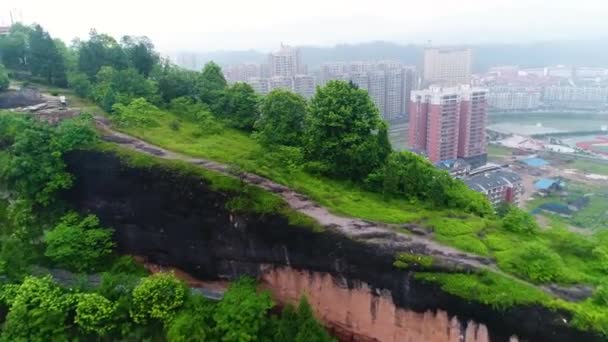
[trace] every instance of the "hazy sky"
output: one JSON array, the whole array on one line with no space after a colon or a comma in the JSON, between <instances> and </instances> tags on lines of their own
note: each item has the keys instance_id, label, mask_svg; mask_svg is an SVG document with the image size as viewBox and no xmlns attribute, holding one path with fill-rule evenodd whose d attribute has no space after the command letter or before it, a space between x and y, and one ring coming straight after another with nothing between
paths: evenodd
<instances>
[{"instance_id":1,"label":"hazy sky","mask_svg":"<svg viewBox=\"0 0 608 342\"><path fill-rule=\"evenodd\" d=\"M562 39L591 39L608 36L608 0L343 0L201 0L195 1L173 0L0 0L0 22L9 23L9 9L17 9L26 23L39 22L54 36L68 41L75 37L86 37L90 27L117 37L125 34L146 35L152 39L159 50L165 52L180 50L207 51L222 49L273 49L281 42L296 45L327 45L339 43L353 43L374 40L385 40L403 43L431 41L438 44L454 43L505 42Z\"/></svg>"}]
</instances>

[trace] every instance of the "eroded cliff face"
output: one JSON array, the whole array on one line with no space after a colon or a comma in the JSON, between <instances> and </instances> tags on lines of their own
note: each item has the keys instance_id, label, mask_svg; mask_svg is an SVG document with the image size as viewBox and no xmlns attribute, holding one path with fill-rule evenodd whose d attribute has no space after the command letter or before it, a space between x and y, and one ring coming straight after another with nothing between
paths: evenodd
<instances>
[{"instance_id":1,"label":"eroded cliff face","mask_svg":"<svg viewBox=\"0 0 608 342\"><path fill-rule=\"evenodd\" d=\"M398 307L394 304L390 291L373 288L362 282L356 282L350 287L329 273L313 272L285 267L273 267L262 268L261 282L264 288L268 289L279 303L296 303L302 295L306 296L316 312L317 317L323 321L333 333L343 341L394 341L417 342L421 341L436 342L489 342L490 337L486 326L472 321L465 322L455 316L450 316L445 310L430 310L419 312ZM518 340L513 336L513 342Z\"/></svg>"},{"instance_id":2,"label":"eroded cliff face","mask_svg":"<svg viewBox=\"0 0 608 342\"><path fill-rule=\"evenodd\" d=\"M414 278L412 272L397 270L392 265L394 256L382 249L351 240L330 231L316 233L304 227L290 226L285 218L278 215L235 214L226 209L226 202L235 195L212 190L200 177L186 176L159 168L138 169L123 165L115 155L98 152L78 152L65 156L70 172L75 175L75 186L65 194L65 199L80 211L95 213L104 225L114 227L119 252L144 256L152 263L177 267L198 279L234 279L243 275L259 277L280 302L293 301L307 293L319 316L345 340L414 341L509 341L512 336L519 336L520 340L539 341L600 341L599 337L572 329L563 323L566 316L537 307L521 307L500 311L444 293L436 286L420 282Z\"/></svg>"}]
</instances>

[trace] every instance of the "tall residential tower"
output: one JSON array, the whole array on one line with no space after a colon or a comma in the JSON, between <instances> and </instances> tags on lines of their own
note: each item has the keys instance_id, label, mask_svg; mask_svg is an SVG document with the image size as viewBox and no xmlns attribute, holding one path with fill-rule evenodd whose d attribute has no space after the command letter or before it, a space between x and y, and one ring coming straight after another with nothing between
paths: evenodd
<instances>
[{"instance_id":1,"label":"tall residential tower","mask_svg":"<svg viewBox=\"0 0 608 342\"><path fill-rule=\"evenodd\" d=\"M409 145L413 150L426 152L429 159L433 162L452 160L462 157L474 166L483 165L486 161L485 138L485 130L487 111L486 98L487 90L462 86L447 88L433 86L426 90L412 91L410 100L409 117Z\"/></svg>"},{"instance_id":2,"label":"tall residential tower","mask_svg":"<svg viewBox=\"0 0 608 342\"><path fill-rule=\"evenodd\" d=\"M430 85L434 84L444 86L455 86L461 84L469 84L471 79L472 57L472 53L470 48L457 48L451 47L449 48L426 48L424 54L424 68L423 72L425 85Z\"/></svg>"}]
</instances>

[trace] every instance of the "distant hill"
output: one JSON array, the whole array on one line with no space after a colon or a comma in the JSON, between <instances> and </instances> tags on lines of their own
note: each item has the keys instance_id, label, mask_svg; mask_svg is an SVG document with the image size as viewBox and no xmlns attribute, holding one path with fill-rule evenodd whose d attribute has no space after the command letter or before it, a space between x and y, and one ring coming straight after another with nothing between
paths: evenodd
<instances>
[{"instance_id":1,"label":"distant hill","mask_svg":"<svg viewBox=\"0 0 608 342\"><path fill-rule=\"evenodd\" d=\"M595 40L593 41L559 41L517 44L498 44L472 45L474 53L473 67L475 72L486 71L488 67L498 65L519 65L523 67L536 67L560 64L579 66L608 66L608 46L605 41ZM318 69L324 62L390 59L413 65L421 66L424 46L420 45L404 45L388 42L380 41L356 44L342 44L331 47L325 47L305 46L301 47L303 61L311 69ZM209 53L197 54L197 59L204 62L211 60L223 65L243 63L262 63L266 61L267 54L254 50L244 51L220 51Z\"/></svg>"}]
</instances>

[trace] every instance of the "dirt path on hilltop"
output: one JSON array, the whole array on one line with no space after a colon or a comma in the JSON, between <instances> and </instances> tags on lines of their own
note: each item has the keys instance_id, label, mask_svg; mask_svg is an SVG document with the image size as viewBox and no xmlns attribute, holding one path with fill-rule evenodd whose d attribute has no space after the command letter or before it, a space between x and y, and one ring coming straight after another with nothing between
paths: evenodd
<instances>
[{"instance_id":1,"label":"dirt path on hilltop","mask_svg":"<svg viewBox=\"0 0 608 342\"><path fill-rule=\"evenodd\" d=\"M316 203L307 197L294 191L283 185L274 182L266 178L250 173L235 174L232 166L200 158L195 158L159 147L143 140L114 130L106 118L95 116L96 127L101 131L103 139L129 149L168 160L179 160L233 177L239 177L249 184L254 185L278 195L294 210L315 219L320 225L329 230L340 233L354 240L364 242L382 249L385 253L394 255L399 252L406 252L433 256L437 265L449 269L459 268L464 271L487 270L497 273L523 284L535 287L550 294L566 299L569 296L562 291L555 291L548 287L537 286L506 273L499 269L493 259L464 252L438 243L428 237L397 232L395 228L402 226L372 222L360 219L340 216L332 213L326 208Z\"/></svg>"}]
</instances>

